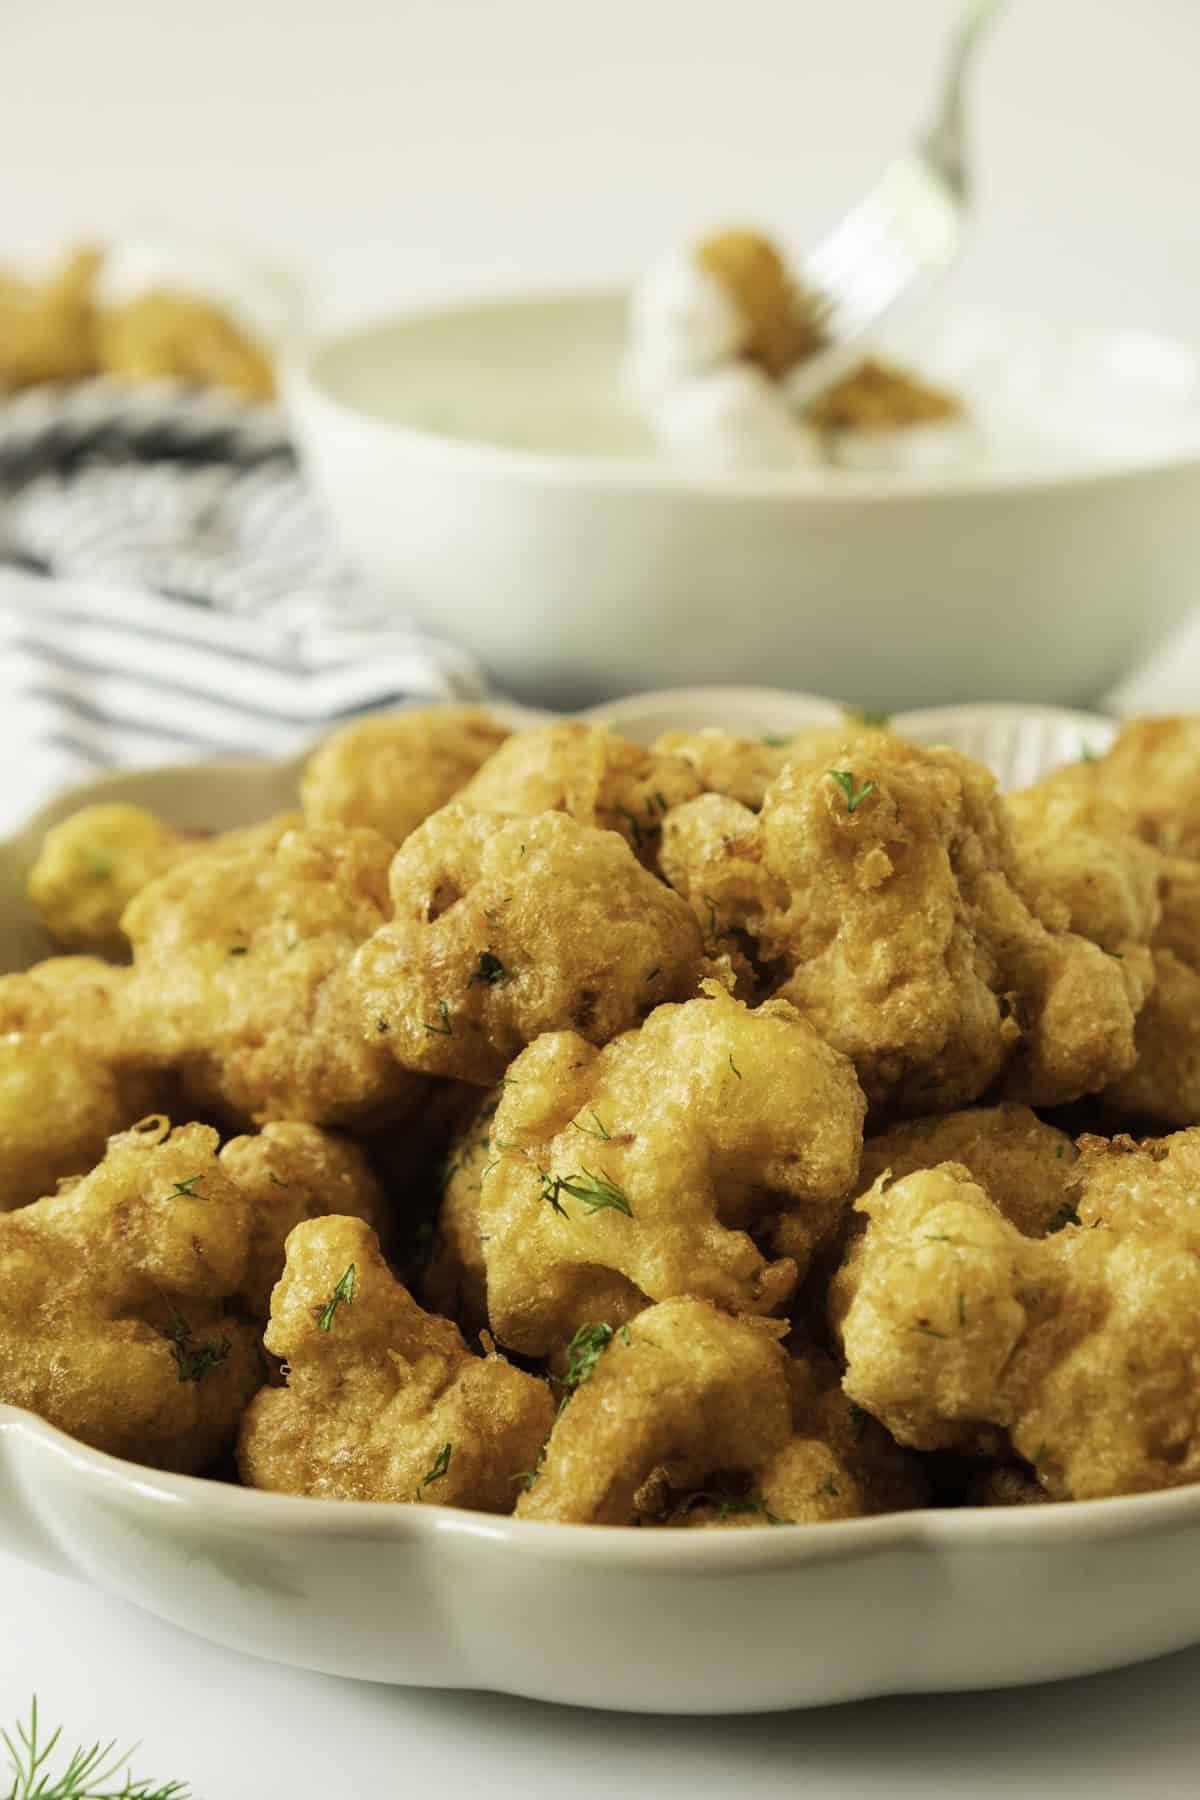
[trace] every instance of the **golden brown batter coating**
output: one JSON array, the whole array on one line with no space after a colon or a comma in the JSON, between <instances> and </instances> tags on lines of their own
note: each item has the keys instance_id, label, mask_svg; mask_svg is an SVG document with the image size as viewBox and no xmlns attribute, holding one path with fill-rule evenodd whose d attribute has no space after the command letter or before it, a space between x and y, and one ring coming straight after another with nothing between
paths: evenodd
<instances>
[{"instance_id":1,"label":"golden brown batter coating","mask_svg":"<svg viewBox=\"0 0 1200 1800\"><path fill-rule=\"evenodd\" d=\"M1010 1442L1052 1498L1092 1498L1182 1485L1200 1479L1200 1265L1190 1213L1196 1152L1188 1133L1164 1158L1126 1146L1115 1178L1082 1161L1077 1185L1079 1221L1039 1241L1022 1237L955 1164L914 1175L859 1202L871 1222L832 1284L831 1303L847 1359L845 1390L905 1443L924 1449L953 1448L994 1457Z\"/></svg>"},{"instance_id":2,"label":"golden brown batter coating","mask_svg":"<svg viewBox=\"0 0 1200 1800\"><path fill-rule=\"evenodd\" d=\"M1038 1238L1062 1223L1071 1208L1066 1189L1077 1155L1074 1140L1019 1103L1003 1103L995 1106L971 1108L939 1117L899 1123L865 1142L859 1177L859 1191L866 1192L885 1174L895 1180L949 1162L963 1165L1001 1213L1025 1235ZM863 1216L852 1215L861 1226Z\"/></svg>"},{"instance_id":3,"label":"golden brown batter coating","mask_svg":"<svg viewBox=\"0 0 1200 1800\"><path fill-rule=\"evenodd\" d=\"M702 999L657 1009L642 1027L598 1050L569 1031L541 1037L512 1065L491 1134L495 1163L483 1177L480 1208L491 1326L502 1343L536 1356L559 1348L588 1319L621 1324L649 1303L689 1294L744 1312L768 1313L785 1303L814 1250L833 1236L857 1170L864 1102L851 1068L784 1002L751 1011L710 982ZM767 1260L749 1233L760 1228L776 1246L778 1260Z\"/></svg>"},{"instance_id":4,"label":"golden brown batter coating","mask_svg":"<svg viewBox=\"0 0 1200 1800\"><path fill-rule=\"evenodd\" d=\"M383 1194L362 1151L348 1140L306 1123L267 1123L258 1134L231 1140L219 1154L222 1171L239 1186L250 1204L251 1233L246 1277L240 1295L247 1310L260 1319L269 1315L272 1289L283 1272L285 1243L292 1228L304 1221L334 1213L358 1218L377 1227L385 1211Z\"/></svg>"},{"instance_id":5,"label":"golden brown batter coating","mask_svg":"<svg viewBox=\"0 0 1200 1800\"><path fill-rule=\"evenodd\" d=\"M498 1355L472 1356L453 1323L423 1312L387 1269L374 1234L361 1220L333 1216L299 1224L288 1239L286 1271L275 1291L265 1346L287 1364L287 1387L262 1391L246 1415L238 1452L246 1485L293 1493L346 1499L441 1503L493 1512L511 1511L517 1490L512 1476L532 1466L553 1420L553 1401L545 1383L510 1366Z\"/></svg>"},{"instance_id":6,"label":"golden brown batter coating","mask_svg":"<svg viewBox=\"0 0 1200 1800\"><path fill-rule=\"evenodd\" d=\"M1090 765L1101 792L1126 810L1135 820L1140 836L1166 853L1200 860L1200 714L1185 716L1140 719L1126 723L1110 752Z\"/></svg>"},{"instance_id":7,"label":"golden brown batter coating","mask_svg":"<svg viewBox=\"0 0 1200 1800\"><path fill-rule=\"evenodd\" d=\"M73 381L94 372L95 364L93 287L101 256L90 248L72 251L43 283L31 282L0 274L0 393L44 382Z\"/></svg>"},{"instance_id":8,"label":"golden brown batter coating","mask_svg":"<svg viewBox=\"0 0 1200 1800\"><path fill-rule=\"evenodd\" d=\"M659 1001L693 994L702 971L703 949L698 927L686 903L643 868L616 834L586 826L561 812L516 819L468 811L454 803L427 820L398 852L390 870L394 918L365 945L354 961L364 1027L408 1069L490 1085L524 1046L543 1032L573 1028L590 1042L603 1044L647 1015Z\"/></svg>"},{"instance_id":9,"label":"golden brown batter coating","mask_svg":"<svg viewBox=\"0 0 1200 1800\"><path fill-rule=\"evenodd\" d=\"M480 1232L479 1213L483 1174L493 1159L492 1136L502 1088L491 1090L454 1141L446 1160L432 1256L422 1279L419 1298L431 1310L455 1321L470 1342L488 1325L486 1268Z\"/></svg>"},{"instance_id":10,"label":"golden brown batter coating","mask_svg":"<svg viewBox=\"0 0 1200 1800\"><path fill-rule=\"evenodd\" d=\"M301 784L302 804L308 823L371 827L399 846L427 817L449 802L495 753L511 733L483 707L446 705L418 708L356 720L333 733L308 757Z\"/></svg>"},{"instance_id":11,"label":"golden brown batter coating","mask_svg":"<svg viewBox=\"0 0 1200 1800\"><path fill-rule=\"evenodd\" d=\"M700 792L699 777L684 757L655 753L599 727L566 721L515 733L459 793L459 802L471 811L532 815L563 810L581 824L619 832L647 867L656 862L663 818L670 808Z\"/></svg>"},{"instance_id":12,"label":"golden brown batter coating","mask_svg":"<svg viewBox=\"0 0 1200 1800\"><path fill-rule=\"evenodd\" d=\"M230 389L250 400L270 400L276 392L272 359L266 348L249 335L227 312L202 297L168 290L149 290L120 305L104 308L95 320L95 355L99 371L136 381L175 378Z\"/></svg>"},{"instance_id":13,"label":"golden brown batter coating","mask_svg":"<svg viewBox=\"0 0 1200 1800\"><path fill-rule=\"evenodd\" d=\"M696 731L674 731L659 735L652 747L654 753L682 757L695 770L704 792L725 796L756 812L760 810L768 786L782 768L787 758L789 740L741 738L717 729L704 729Z\"/></svg>"},{"instance_id":14,"label":"golden brown batter coating","mask_svg":"<svg viewBox=\"0 0 1200 1800\"><path fill-rule=\"evenodd\" d=\"M763 368L768 375L777 378L821 346L820 307L798 290L780 253L766 237L752 229L730 228L698 244L695 254L700 267L716 279L731 299L745 325L740 354Z\"/></svg>"},{"instance_id":15,"label":"golden brown batter coating","mask_svg":"<svg viewBox=\"0 0 1200 1800\"><path fill-rule=\"evenodd\" d=\"M329 826L287 832L277 846L216 850L187 860L144 889L126 909L122 925L135 950L132 1002L142 1040L158 1058L179 1069L192 1099L241 1121L296 1120L321 1124L344 1123L399 1103L413 1087L380 1043L363 1039L349 971L353 952L388 916L387 871L393 848L375 832Z\"/></svg>"},{"instance_id":16,"label":"golden brown batter coating","mask_svg":"<svg viewBox=\"0 0 1200 1800\"><path fill-rule=\"evenodd\" d=\"M95 1448L165 1469L200 1471L232 1444L242 1411L263 1377L256 1330L227 1315L225 1304L245 1282L250 1233L249 1203L216 1163L217 1133L193 1124L168 1134L167 1120L147 1120L142 1128L114 1138L102 1164L52 1197L0 1218L0 1401L28 1408Z\"/></svg>"}]
</instances>

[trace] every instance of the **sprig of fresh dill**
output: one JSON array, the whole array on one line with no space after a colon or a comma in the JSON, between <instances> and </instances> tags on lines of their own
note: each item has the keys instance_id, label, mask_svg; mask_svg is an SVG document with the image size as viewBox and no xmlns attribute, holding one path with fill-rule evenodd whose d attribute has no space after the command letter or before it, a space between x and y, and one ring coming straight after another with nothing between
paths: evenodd
<instances>
[{"instance_id":1,"label":"sprig of fresh dill","mask_svg":"<svg viewBox=\"0 0 1200 1800\"><path fill-rule=\"evenodd\" d=\"M12 1733L0 1729L0 1739L9 1756L12 1784L6 1794L0 1789L0 1800L189 1800L191 1790L186 1784L173 1781L162 1785L133 1777L127 1768L136 1747L118 1752L115 1740L75 1748L61 1774L54 1776L48 1766L62 1739L61 1726L43 1742L40 1735L37 1697L33 1697L28 1723L18 1721Z\"/></svg>"}]
</instances>

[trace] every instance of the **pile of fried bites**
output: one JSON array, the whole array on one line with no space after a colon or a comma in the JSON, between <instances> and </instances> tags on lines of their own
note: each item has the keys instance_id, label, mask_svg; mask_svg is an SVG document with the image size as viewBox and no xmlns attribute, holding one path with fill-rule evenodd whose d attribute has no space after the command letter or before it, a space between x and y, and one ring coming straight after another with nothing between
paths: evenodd
<instances>
[{"instance_id":1,"label":"pile of fried bites","mask_svg":"<svg viewBox=\"0 0 1200 1800\"><path fill-rule=\"evenodd\" d=\"M248 1486L314 1496L456 1505L559 1521L692 1527L798 1524L937 1504L1008 1505L1158 1490L1200 1477L1200 718L1146 721L1029 790L1002 798L983 765L854 718L779 741L672 733L647 750L603 729L562 721L512 735L479 708L443 707L351 723L308 760L299 812L202 839L129 805L88 806L49 832L29 882L32 902L65 954L0 980L0 1401L28 1408L93 1446L162 1469L234 1476Z\"/></svg>"}]
</instances>

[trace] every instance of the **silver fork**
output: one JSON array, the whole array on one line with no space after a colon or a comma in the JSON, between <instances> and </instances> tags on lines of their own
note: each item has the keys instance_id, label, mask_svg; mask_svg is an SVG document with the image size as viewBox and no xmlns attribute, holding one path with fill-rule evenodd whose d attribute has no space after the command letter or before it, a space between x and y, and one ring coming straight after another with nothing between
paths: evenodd
<instances>
[{"instance_id":1,"label":"silver fork","mask_svg":"<svg viewBox=\"0 0 1200 1800\"><path fill-rule=\"evenodd\" d=\"M909 153L891 162L874 188L797 267L802 286L817 297L827 346L798 365L784 380L788 399L799 407L810 401L855 359L855 344L905 295L945 271L955 261L963 241L970 188L965 111L965 82L979 46L1007 0L968 0L950 41L935 116Z\"/></svg>"}]
</instances>

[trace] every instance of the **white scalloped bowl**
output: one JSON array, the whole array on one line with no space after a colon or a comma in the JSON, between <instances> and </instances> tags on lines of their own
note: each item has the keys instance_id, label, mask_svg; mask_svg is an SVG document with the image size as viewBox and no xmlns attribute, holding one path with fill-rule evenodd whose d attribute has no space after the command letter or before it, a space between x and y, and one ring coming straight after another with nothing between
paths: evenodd
<instances>
[{"instance_id":1,"label":"white scalloped bowl","mask_svg":"<svg viewBox=\"0 0 1200 1800\"><path fill-rule=\"evenodd\" d=\"M400 1685L484 1688L577 1705L646 1712L731 1713L809 1706L887 1693L998 1687L1090 1673L1153 1657L1200 1640L1200 1590L1190 1577L1200 1555L1200 1489L1044 1508L920 1512L777 1531L696 1534L559 1526L429 1506L363 1505L271 1495L137 1467L82 1446L25 1412L0 1406L0 1546L44 1568L102 1588L209 1639L283 1663ZM64 796L0 851L0 966L18 966L45 948L20 899L24 874L44 823L93 797L141 799L187 826L240 824L290 802L297 765L225 763L111 778ZM1048 709L971 707L899 717L896 725L921 742L950 742L985 756L1010 784L1111 740L1111 721ZM717 690L640 696L603 709L603 716L641 739L668 725L715 723L778 733L837 716L836 706L811 696Z\"/></svg>"},{"instance_id":2,"label":"white scalloped bowl","mask_svg":"<svg viewBox=\"0 0 1200 1800\"><path fill-rule=\"evenodd\" d=\"M579 706L656 682L777 681L821 688L855 705L885 710L989 698L1084 705L1110 689L1194 608L1200 545L1200 359L1186 347L1142 332L1059 332L1027 319L965 314L919 352L916 364L966 394L992 448L975 466L897 470L714 471L668 460L623 397L620 370L626 342L626 294L614 290L465 300L320 335L285 368L283 393L307 469L347 551L407 610L471 646L502 686L527 701Z\"/></svg>"}]
</instances>

